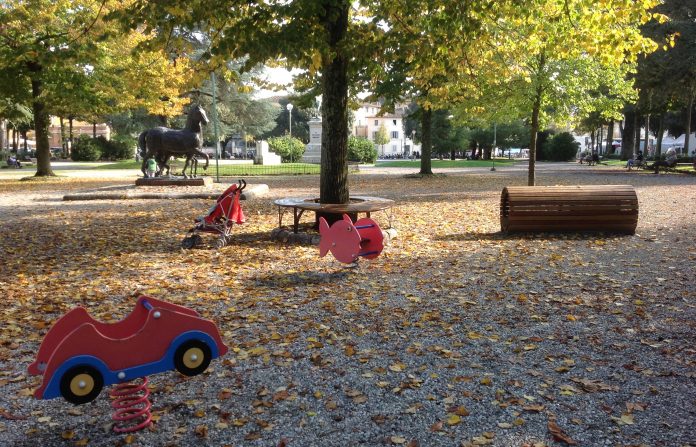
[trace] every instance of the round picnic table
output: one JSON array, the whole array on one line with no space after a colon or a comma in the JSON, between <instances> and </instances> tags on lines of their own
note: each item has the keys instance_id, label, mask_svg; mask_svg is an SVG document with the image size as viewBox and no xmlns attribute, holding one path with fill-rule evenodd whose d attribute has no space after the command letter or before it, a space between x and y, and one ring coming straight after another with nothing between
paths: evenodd
<instances>
[{"instance_id":1,"label":"round picnic table","mask_svg":"<svg viewBox=\"0 0 696 447\"><path fill-rule=\"evenodd\" d=\"M279 227L282 227L282 219L285 209L292 208L293 212L293 232L298 233L299 220L305 211L311 211L323 213L340 214L352 214L365 213L368 219L372 212L385 210L394 206L394 200L369 196L351 196L349 203L343 204L325 204L319 203L319 198L286 198L274 200L274 204L278 206Z\"/></svg>"}]
</instances>

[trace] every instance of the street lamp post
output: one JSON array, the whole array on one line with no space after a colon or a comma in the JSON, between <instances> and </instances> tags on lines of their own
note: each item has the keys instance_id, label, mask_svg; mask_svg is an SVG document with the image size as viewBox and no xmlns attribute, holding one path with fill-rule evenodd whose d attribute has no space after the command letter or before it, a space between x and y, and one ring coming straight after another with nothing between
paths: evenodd
<instances>
[{"instance_id":1,"label":"street lamp post","mask_svg":"<svg viewBox=\"0 0 696 447\"><path fill-rule=\"evenodd\" d=\"M287 107L289 118L289 136L292 137L292 117L291 113L293 108L293 105L290 103L288 103L286 107Z\"/></svg>"}]
</instances>

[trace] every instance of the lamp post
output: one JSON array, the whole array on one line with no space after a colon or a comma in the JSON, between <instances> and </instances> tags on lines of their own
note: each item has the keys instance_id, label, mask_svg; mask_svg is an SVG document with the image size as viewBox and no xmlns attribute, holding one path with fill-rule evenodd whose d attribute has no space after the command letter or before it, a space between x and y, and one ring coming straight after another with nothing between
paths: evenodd
<instances>
[{"instance_id":1,"label":"lamp post","mask_svg":"<svg viewBox=\"0 0 696 447\"><path fill-rule=\"evenodd\" d=\"M292 117L291 113L293 108L293 105L290 103L288 103L286 107L288 111L289 121L289 136L292 137Z\"/></svg>"},{"instance_id":2,"label":"lamp post","mask_svg":"<svg viewBox=\"0 0 696 447\"><path fill-rule=\"evenodd\" d=\"M219 173L219 151L220 153L219 144L217 112L216 89L216 79L215 72L211 72L212 96L212 118L214 131L215 145L215 152L216 174L216 182L219 183L220 182Z\"/></svg>"}]
</instances>

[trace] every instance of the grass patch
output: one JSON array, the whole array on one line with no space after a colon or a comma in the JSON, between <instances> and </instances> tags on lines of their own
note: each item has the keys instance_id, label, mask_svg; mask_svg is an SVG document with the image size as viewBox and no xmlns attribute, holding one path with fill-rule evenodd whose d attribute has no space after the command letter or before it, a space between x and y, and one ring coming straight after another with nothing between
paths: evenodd
<instances>
[{"instance_id":1,"label":"grass patch","mask_svg":"<svg viewBox=\"0 0 696 447\"><path fill-rule=\"evenodd\" d=\"M432 168L452 168L475 167L491 167L495 164L497 166L510 166L515 164L516 160L503 159L487 160L440 160L434 159L432 162ZM420 160L394 160L392 161L378 161L376 164L377 167L393 167L420 168Z\"/></svg>"},{"instance_id":2,"label":"grass patch","mask_svg":"<svg viewBox=\"0 0 696 447\"><path fill-rule=\"evenodd\" d=\"M112 163L103 164L95 167L95 169L141 169L141 163L134 160L123 160ZM183 167L183 160L179 166Z\"/></svg>"},{"instance_id":3,"label":"grass patch","mask_svg":"<svg viewBox=\"0 0 696 447\"><path fill-rule=\"evenodd\" d=\"M320 164L296 163L284 163L280 165L252 165L248 164L230 165L219 165L219 172L221 176L242 176L265 175L295 175L316 174L320 173ZM215 167L213 163L209 168L207 173L210 175L215 175Z\"/></svg>"},{"instance_id":4,"label":"grass patch","mask_svg":"<svg viewBox=\"0 0 696 447\"><path fill-rule=\"evenodd\" d=\"M284 163L280 165L227 164L219 164L219 176L242 176L265 175L288 175L319 174L320 170L320 165L316 164L300 163ZM134 160L125 160L96 167L96 169L131 169L140 170L141 163ZM198 175L204 175L216 176L215 160L211 160L207 171L203 171L204 163L199 162ZM183 168L185 161L184 159L175 159L170 163L171 173L180 173Z\"/></svg>"}]
</instances>

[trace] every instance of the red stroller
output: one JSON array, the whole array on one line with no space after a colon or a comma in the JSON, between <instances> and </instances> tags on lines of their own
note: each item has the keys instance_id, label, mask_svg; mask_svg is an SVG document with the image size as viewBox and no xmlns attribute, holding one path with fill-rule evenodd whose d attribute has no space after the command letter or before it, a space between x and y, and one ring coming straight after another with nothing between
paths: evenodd
<instances>
[{"instance_id":1,"label":"red stroller","mask_svg":"<svg viewBox=\"0 0 696 447\"><path fill-rule=\"evenodd\" d=\"M201 216L195 219L196 225L188 231L187 236L183 239L181 244L183 248L188 249L194 248L202 243L202 239L199 233L204 232L214 233L220 236L214 243L216 248L223 248L229 241L234 223L241 224L245 222L245 217L240 202L240 197L242 192L246 187L246 183L243 179L236 184L234 184L221 194L205 216Z\"/></svg>"}]
</instances>

